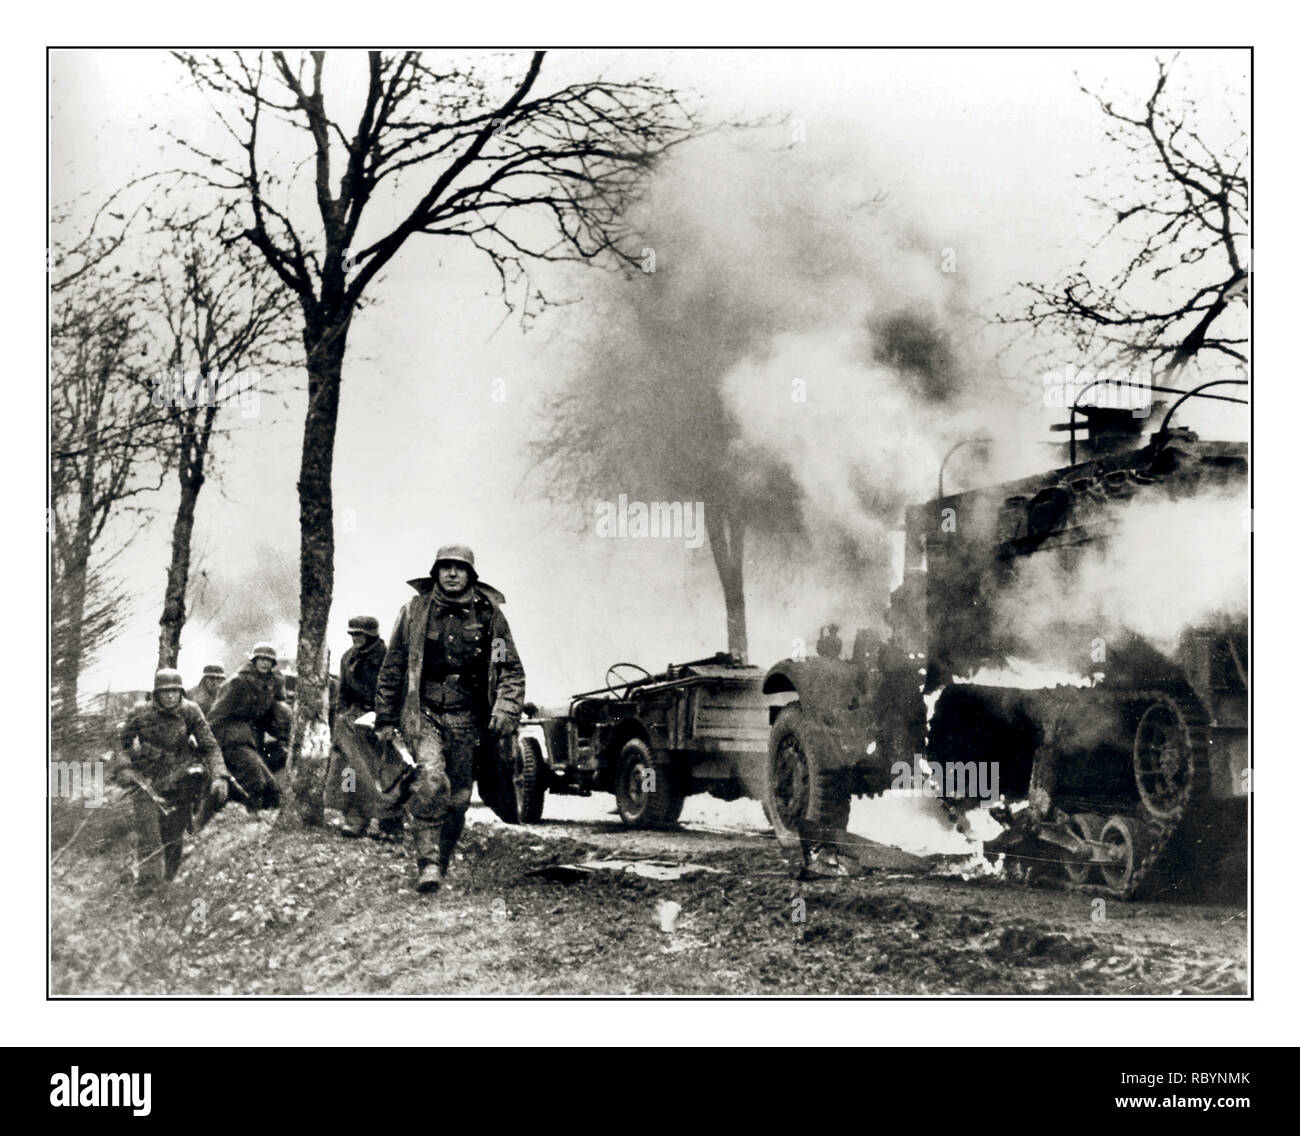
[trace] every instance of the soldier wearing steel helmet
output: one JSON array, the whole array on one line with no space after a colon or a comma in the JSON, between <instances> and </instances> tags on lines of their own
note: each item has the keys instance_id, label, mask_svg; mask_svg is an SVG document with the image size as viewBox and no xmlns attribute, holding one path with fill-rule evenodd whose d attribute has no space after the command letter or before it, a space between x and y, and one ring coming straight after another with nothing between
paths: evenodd
<instances>
[{"instance_id":1,"label":"soldier wearing steel helmet","mask_svg":"<svg viewBox=\"0 0 1300 1136\"><path fill-rule=\"evenodd\" d=\"M379 634L379 622L372 616L354 616L349 620L348 632L353 644L340 659L337 700L332 733L331 768L327 783L344 816L341 834L348 837L364 836L372 816L378 821L378 836L388 839L399 839L403 830L403 812L399 794L376 787L382 757L373 732L355 725L358 718L373 711L379 672L385 657L386 646Z\"/></svg>"},{"instance_id":2,"label":"soldier wearing steel helmet","mask_svg":"<svg viewBox=\"0 0 1300 1136\"><path fill-rule=\"evenodd\" d=\"M135 706L120 730L119 742L127 760L118 768L115 779L132 789L137 842L137 890L144 895L175 876L182 857L182 841L196 796L205 787L214 807L218 808L227 800L229 776L220 748L199 707L186 698L180 673L172 668L156 671L152 699Z\"/></svg>"},{"instance_id":3,"label":"soldier wearing steel helmet","mask_svg":"<svg viewBox=\"0 0 1300 1136\"><path fill-rule=\"evenodd\" d=\"M268 764L268 754L275 752L286 739L280 737L290 719L282 677L276 671L278 656L273 644L262 642L254 646L245 664L221 689L209 715L212 730L221 746L227 766L245 791L247 807L251 810L278 807L281 799L279 786Z\"/></svg>"},{"instance_id":4,"label":"soldier wearing steel helmet","mask_svg":"<svg viewBox=\"0 0 1300 1136\"><path fill-rule=\"evenodd\" d=\"M506 740L516 729L524 697L524 674L503 610L504 596L478 579L472 550L463 545L448 545L439 549L429 576L408 581L417 593L403 608L395 624L379 676L376 698L376 736L385 743L399 729L417 764L410 786L409 809L419 871L417 890L430 893L440 888L465 821L479 749Z\"/></svg>"},{"instance_id":5,"label":"soldier wearing steel helmet","mask_svg":"<svg viewBox=\"0 0 1300 1136\"><path fill-rule=\"evenodd\" d=\"M205 665L200 682L187 693L189 700L194 702L207 717L226 678L224 666L219 663Z\"/></svg>"}]
</instances>

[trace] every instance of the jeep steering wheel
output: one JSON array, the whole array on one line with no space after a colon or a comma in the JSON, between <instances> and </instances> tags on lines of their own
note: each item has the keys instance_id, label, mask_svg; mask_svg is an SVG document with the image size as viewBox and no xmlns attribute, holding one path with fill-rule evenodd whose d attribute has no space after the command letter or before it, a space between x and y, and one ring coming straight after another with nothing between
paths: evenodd
<instances>
[{"instance_id":1,"label":"jeep steering wheel","mask_svg":"<svg viewBox=\"0 0 1300 1136\"><path fill-rule=\"evenodd\" d=\"M615 687L621 684L624 688L621 694L615 695L621 700L626 700L629 688L633 682L639 681L639 678L625 679L618 672L623 669L638 671L642 678L649 679L651 676L649 672L637 664L623 662L614 664L607 669L606 676L607 686L612 693ZM620 679L621 683L613 680Z\"/></svg>"}]
</instances>

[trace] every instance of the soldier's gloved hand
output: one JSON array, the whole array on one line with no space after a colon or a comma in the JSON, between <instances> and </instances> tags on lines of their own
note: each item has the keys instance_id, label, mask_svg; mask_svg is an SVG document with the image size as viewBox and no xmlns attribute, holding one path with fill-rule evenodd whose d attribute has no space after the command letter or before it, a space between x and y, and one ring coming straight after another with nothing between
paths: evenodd
<instances>
[{"instance_id":1,"label":"soldier's gloved hand","mask_svg":"<svg viewBox=\"0 0 1300 1136\"><path fill-rule=\"evenodd\" d=\"M219 808L224 805L227 801L229 793L229 788L227 780L223 777L217 777L213 779L210 789L210 796L214 805Z\"/></svg>"},{"instance_id":2,"label":"soldier's gloved hand","mask_svg":"<svg viewBox=\"0 0 1300 1136\"><path fill-rule=\"evenodd\" d=\"M374 734L377 740L382 743L386 743L392 740L395 733L395 728L389 724L375 729Z\"/></svg>"},{"instance_id":3,"label":"soldier's gloved hand","mask_svg":"<svg viewBox=\"0 0 1300 1136\"><path fill-rule=\"evenodd\" d=\"M497 738L503 738L515 731L515 724L511 717L500 712L493 712L488 727L489 731Z\"/></svg>"}]
</instances>

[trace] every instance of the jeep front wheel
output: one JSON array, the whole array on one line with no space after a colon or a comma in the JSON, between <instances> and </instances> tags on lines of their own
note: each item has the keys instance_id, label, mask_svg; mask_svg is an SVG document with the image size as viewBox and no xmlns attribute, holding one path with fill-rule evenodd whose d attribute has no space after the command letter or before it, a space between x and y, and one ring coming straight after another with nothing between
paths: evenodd
<instances>
[{"instance_id":1,"label":"jeep front wheel","mask_svg":"<svg viewBox=\"0 0 1300 1136\"><path fill-rule=\"evenodd\" d=\"M668 766L655 762L650 746L641 738L632 738L625 743L620 753L615 780L615 794L618 811L624 823L633 828L655 828L670 824L680 812L681 804L672 784Z\"/></svg>"}]
</instances>

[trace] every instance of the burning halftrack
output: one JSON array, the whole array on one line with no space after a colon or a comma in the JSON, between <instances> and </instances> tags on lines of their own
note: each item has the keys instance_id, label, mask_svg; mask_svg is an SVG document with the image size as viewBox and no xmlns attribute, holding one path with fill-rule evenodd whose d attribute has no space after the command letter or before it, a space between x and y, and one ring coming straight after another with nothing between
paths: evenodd
<instances>
[{"instance_id":1,"label":"burning halftrack","mask_svg":"<svg viewBox=\"0 0 1300 1136\"><path fill-rule=\"evenodd\" d=\"M1189 396L1243 402L1198 388L1177 400L1148 440L1131 412L1075 405L1070 424L1070 464L1038 476L966 492L945 494L907 510L903 583L890 599L887 642L860 635L851 658L786 659L769 670L762 691L786 703L772 708L766 777L768 810L782 842L833 841L847 822L850 797L897 787L897 771L922 754L939 786L966 786L966 802L949 800L949 807L970 807L976 771L995 764L1005 832L984 850L1023 867L1049 869L1122 898L1165 893L1226 861L1244 864L1248 783L1248 631L1244 614L1184 628L1175 648L1160 648L1129 626L1109 627L1100 635L1095 613L1054 608L1046 634L1041 623L1026 637L1007 605L1033 603L1026 581L1042 578L1064 581L1116 551L1118 542L1156 539L1124 523L1138 506L1244 495L1248 474L1247 444L1206 440L1169 422ZM1172 591L1201 564L1167 563L1163 586ZM1034 672L1077 676L1066 682L1027 681L1012 661L1031 660ZM1076 460L1075 411L1086 417L1083 460Z\"/></svg>"}]
</instances>

